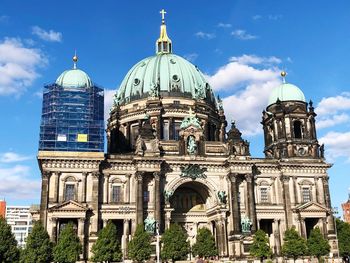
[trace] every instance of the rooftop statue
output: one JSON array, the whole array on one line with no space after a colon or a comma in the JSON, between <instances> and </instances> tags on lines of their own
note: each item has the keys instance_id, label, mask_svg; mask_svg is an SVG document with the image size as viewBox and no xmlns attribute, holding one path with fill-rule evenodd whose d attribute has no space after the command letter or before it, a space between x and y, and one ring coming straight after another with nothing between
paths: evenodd
<instances>
[{"instance_id":1,"label":"rooftop statue","mask_svg":"<svg viewBox=\"0 0 350 263\"><path fill-rule=\"evenodd\" d=\"M185 117L182 122L180 126L181 129L185 129L192 125L193 126L200 129L202 128L199 120L196 116L194 112L193 112L191 108L190 108L188 116Z\"/></svg>"}]
</instances>

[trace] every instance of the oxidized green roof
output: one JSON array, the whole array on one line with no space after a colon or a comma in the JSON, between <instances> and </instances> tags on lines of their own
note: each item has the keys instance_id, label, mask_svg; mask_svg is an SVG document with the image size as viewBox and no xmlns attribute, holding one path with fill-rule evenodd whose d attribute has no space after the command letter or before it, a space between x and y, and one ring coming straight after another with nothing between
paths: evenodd
<instances>
[{"instance_id":1,"label":"oxidized green roof","mask_svg":"<svg viewBox=\"0 0 350 263\"><path fill-rule=\"evenodd\" d=\"M90 87L92 86L92 82L90 78L84 71L77 69L70 69L72 70L68 70L64 71L57 79L55 83L63 87L75 88L84 87Z\"/></svg>"},{"instance_id":2,"label":"oxidized green roof","mask_svg":"<svg viewBox=\"0 0 350 263\"><path fill-rule=\"evenodd\" d=\"M268 103L268 107L269 106L277 102L278 98L281 101L299 101L306 102L305 97L302 91L296 86L292 84L287 83L283 83L278 87L273 90L269 97Z\"/></svg>"},{"instance_id":3,"label":"oxidized green roof","mask_svg":"<svg viewBox=\"0 0 350 263\"><path fill-rule=\"evenodd\" d=\"M210 86L207 82L204 76L198 68L188 61L181 57L171 53L161 53L154 56L149 57L142 60L133 66L126 75L120 86L115 103L118 104L124 104L137 99L151 96L153 90L156 88L161 97L169 96L174 96L187 97L197 99L206 99L210 96L210 100L215 101L215 99Z\"/></svg>"}]
</instances>

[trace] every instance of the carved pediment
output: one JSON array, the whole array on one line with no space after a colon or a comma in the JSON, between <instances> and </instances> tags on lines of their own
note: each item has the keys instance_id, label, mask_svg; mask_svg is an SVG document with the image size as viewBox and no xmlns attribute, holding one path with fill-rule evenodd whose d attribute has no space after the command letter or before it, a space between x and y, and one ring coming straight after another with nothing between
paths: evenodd
<instances>
[{"instance_id":1,"label":"carved pediment","mask_svg":"<svg viewBox=\"0 0 350 263\"><path fill-rule=\"evenodd\" d=\"M321 212L328 213L329 211L330 210L320 204L311 201L301 205L298 206L294 209L298 212L308 213L309 212Z\"/></svg>"},{"instance_id":2,"label":"carved pediment","mask_svg":"<svg viewBox=\"0 0 350 263\"><path fill-rule=\"evenodd\" d=\"M85 212L90 209L89 208L75 201L71 200L65 202L54 206L48 209L50 213L51 212L69 211L80 212Z\"/></svg>"}]
</instances>

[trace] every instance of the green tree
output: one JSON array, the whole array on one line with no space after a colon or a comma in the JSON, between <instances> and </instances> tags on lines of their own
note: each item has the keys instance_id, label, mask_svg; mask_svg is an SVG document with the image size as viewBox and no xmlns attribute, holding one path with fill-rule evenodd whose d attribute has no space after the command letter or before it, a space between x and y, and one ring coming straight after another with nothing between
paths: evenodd
<instances>
[{"instance_id":1,"label":"green tree","mask_svg":"<svg viewBox=\"0 0 350 263\"><path fill-rule=\"evenodd\" d=\"M143 224L138 224L140 225L137 225L135 233L132 240L129 242L128 249L128 254L129 258L130 258L137 261L137 262L141 262L144 260L148 260L150 257L152 251L150 234L145 231L144 228Z\"/></svg>"},{"instance_id":2,"label":"green tree","mask_svg":"<svg viewBox=\"0 0 350 263\"><path fill-rule=\"evenodd\" d=\"M72 223L68 223L62 230L59 236L58 242L56 246L54 247L53 252L53 257L55 262L64 263L75 263L79 258L79 256L82 252L82 246L79 239L76 234Z\"/></svg>"},{"instance_id":3,"label":"green tree","mask_svg":"<svg viewBox=\"0 0 350 263\"><path fill-rule=\"evenodd\" d=\"M258 258L263 262L263 259L269 257L271 257L272 253L272 251L269 245L269 240L266 234L263 230L257 230L255 234L253 239L253 243L250 248L250 254Z\"/></svg>"},{"instance_id":4,"label":"green tree","mask_svg":"<svg viewBox=\"0 0 350 263\"><path fill-rule=\"evenodd\" d=\"M317 226L311 232L309 237L307 241L307 245L310 255L315 256L319 259L317 260L320 261L321 256L327 255L330 251L330 246L328 242L329 241L325 239L320 230Z\"/></svg>"},{"instance_id":5,"label":"green tree","mask_svg":"<svg viewBox=\"0 0 350 263\"><path fill-rule=\"evenodd\" d=\"M345 256L349 256L350 254L350 224L339 219L336 219L337 235L338 239L339 249L340 256L344 257Z\"/></svg>"},{"instance_id":6,"label":"green tree","mask_svg":"<svg viewBox=\"0 0 350 263\"><path fill-rule=\"evenodd\" d=\"M215 244L215 240L209 229L205 228L200 228L197 233L196 239L196 243L193 245L192 250L194 255L197 255L201 257L209 257L218 255L218 252Z\"/></svg>"},{"instance_id":7,"label":"green tree","mask_svg":"<svg viewBox=\"0 0 350 263\"><path fill-rule=\"evenodd\" d=\"M307 247L305 239L303 239L295 229L295 227L292 227L292 228L285 231L284 238L284 243L282 247L282 254L287 257L292 257L295 261L298 257L303 256L307 254Z\"/></svg>"},{"instance_id":8,"label":"green tree","mask_svg":"<svg viewBox=\"0 0 350 263\"><path fill-rule=\"evenodd\" d=\"M0 216L0 262L3 263L9 263L18 262L20 254L19 250L17 247L17 242L12 232L11 231L11 226L7 224L5 219Z\"/></svg>"},{"instance_id":9,"label":"green tree","mask_svg":"<svg viewBox=\"0 0 350 263\"><path fill-rule=\"evenodd\" d=\"M44 263L51 262L52 256L52 244L50 240L49 236L47 232L44 228L40 221L34 223L32 231L28 236L26 246L22 253L21 262L26 263L30 263L34 262L39 263Z\"/></svg>"},{"instance_id":10,"label":"green tree","mask_svg":"<svg viewBox=\"0 0 350 263\"><path fill-rule=\"evenodd\" d=\"M177 224L171 224L169 228L169 229L166 230L162 236L163 247L162 248L161 255L162 259L170 259L174 262L176 260L185 260L187 257L188 252L189 254L190 247L189 242L185 241L187 240L187 235L183 229Z\"/></svg>"},{"instance_id":11,"label":"green tree","mask_svg":"<svg viewBox=\"0 0 350 263\"><path fill-rule=\"evenodd\" d=\"M107 225L103 229L98 232L98 238L95 243L92 247L93 256L91 260L94 262L101 262L122 261L122 253L119 241L117 237L117 229L115 225L110 221L109 221Z\"/></svg>"}]
</instances>

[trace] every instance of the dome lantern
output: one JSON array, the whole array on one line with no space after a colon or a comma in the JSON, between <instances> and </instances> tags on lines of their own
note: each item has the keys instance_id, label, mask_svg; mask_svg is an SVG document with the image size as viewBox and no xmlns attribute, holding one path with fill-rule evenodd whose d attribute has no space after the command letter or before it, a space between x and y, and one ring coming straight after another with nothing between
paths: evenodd
<instances>
[{"instance_id":1,"label":"dome lantern","mask_svg":"<svg viewBox=\"0 0 350 263\"><path fill-rule=\"evenodd\" d=\"M163 8L160 12L160 13L162 17L162 23L160 29L160 36L157 41L156 44L156 52L157 54L168 53L172 53L172 42L170 38L168 37L166 29L165 18L166 11Z\"/></svg>"}]
</instances>

